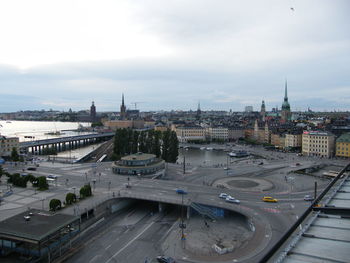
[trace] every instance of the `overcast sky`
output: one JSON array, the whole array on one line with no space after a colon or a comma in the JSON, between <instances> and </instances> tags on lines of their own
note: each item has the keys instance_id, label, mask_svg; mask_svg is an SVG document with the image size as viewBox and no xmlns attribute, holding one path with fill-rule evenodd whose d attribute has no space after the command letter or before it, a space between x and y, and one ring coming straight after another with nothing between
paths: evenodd
<instances>
[{"instance_id":1,"label":"overcast sky","mask_svg":"<svg viewBox=\"0 0 350 263\"><path fill-rule=\"evenodd\" d=\"M164 0L5 0L0 2L0 112L34 109L78 110L89 108L93 99L98 111L118 111L121 101L121 94L124 93L127 107L132 108L135 101L140 110L196 109L199 100L203 110L243 110L245 105L252 105L257 110L264 99L268 110L276 106L281 107L284 94L284 81L288 80L289 99L292 110L304 110L308 107L315 110L350 110L350 0L340 0Z\"/></svg>"}]
</instances>

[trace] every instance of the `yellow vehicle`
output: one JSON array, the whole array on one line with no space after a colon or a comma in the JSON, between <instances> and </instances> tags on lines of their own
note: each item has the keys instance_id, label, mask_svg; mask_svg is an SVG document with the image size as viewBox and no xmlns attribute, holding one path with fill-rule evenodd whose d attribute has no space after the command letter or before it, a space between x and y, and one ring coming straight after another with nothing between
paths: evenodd
<instances>
[{"instance_id":1,"label":"yellow vehicle","mask_svg":"<svg viewBox=\"0 0 350 263\"><path fill-rule=\"evenodd\" d=\"M268 196L266 196L261 199L265 202L278 202L278 200Z\"/></svg>"}]
</instances>

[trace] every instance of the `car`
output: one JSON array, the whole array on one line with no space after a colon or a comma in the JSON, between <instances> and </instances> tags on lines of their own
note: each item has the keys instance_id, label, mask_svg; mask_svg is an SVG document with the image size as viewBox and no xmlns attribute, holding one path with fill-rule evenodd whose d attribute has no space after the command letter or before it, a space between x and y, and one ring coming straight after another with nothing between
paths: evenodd
<instances>
[{"instance_id":1,"label":"car","mask_svg":"<svg viewBox=\"0 0 350 263\"><path fill-rule=\"evenodd\" d=\"M265 163L261 162L257 165L263 165Z\"/></svg>"},{"instance_id":2,"label":"car","mask_svg":"<svg viewBox=\"0 0 350 263\"><path fill-rule=\"evenodd\" d=\"M51 174L47 176L47 178L52 179L57 179L57 177L58 176L54 175Z\"/></svg>"},{"instance_id":3,"label":"car","mask_svg":"<svg viewBox=\"0 0 350 263\"><path fill-rule=\"evenodd\" d=\"M157 256L157 258L156 258L159 263L176 263L174 259L170 257L166 257L162 255L161 256Z\"/></svg>"},{"instance_id":4,"label":"car","mask_svg":"<svg viewBox=\"0 0 350 263\"><path fill-rule=\"evenodd\" d=\"M296 163L296 166L300 166L300 163Z\"/></svg>"},{"instance_id":5,"label":"car","mask_svg":"<svg viewBox=\"0 0 350 263\"><path fill-rule=\"evenodd\" d=\"M229 196L227 196L225 200L227 202L231 203L240 204L240 201L239 200L234 198L235 197Z\"/></svg>"},{"instance_id":6,"label":"car","mask_svg":"<svg viewBox=\"0 0 350 263\"><path fill-rule=\"evenodd\" d=\"M30 170L35 171L36 169L36 167L28 167L27 170Z\"/></svg>"},{"instance_id":7,"label":"car","mask_svg":"<svg viewBox=\"0 0 350 263\"><path fill-rule=\"evenodd\" d=\"M220 193L219 198L226 199L228 196L228 194L224 193Z\"/></svg>"},{"instance_id":8,"label":"car","mask_svg":"<svg viewBox=\"0 0 350 263\"><path fill-rule=\"evenodd\" d=\"M185 190L181 189L176 189L176 193L179 194L187 194L187 192Z\"/></svg>"},{"instance_id":9,"label":"car","mask_svg":"<svg viewBox=\"0 0 350 263\"><path fill-rule=\"evenodd\" d=\"M264 196L262 199L262 201L267 202L278 202L278 199L273 198L269 196Z\"/></svg>"},{"instance_id":10,"label":"car","mask_svg":"<svg viewBox=\"0 0 350 263\"><path fill-rule=\"evenodd\" d=\"M310 195L305 195L304 198L305 201L312 201L315 199Z\"/></svg>"}]
</instances>

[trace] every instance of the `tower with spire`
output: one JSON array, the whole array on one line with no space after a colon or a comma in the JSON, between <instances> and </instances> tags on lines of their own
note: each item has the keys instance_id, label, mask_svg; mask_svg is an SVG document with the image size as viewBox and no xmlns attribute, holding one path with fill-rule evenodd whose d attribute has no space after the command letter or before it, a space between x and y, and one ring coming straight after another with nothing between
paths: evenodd
<instances>
[{"instance_id":1,"label":"tower with spire","mask_svg":"<svg viewBox=\"0 0 350 263\"><path fill-rule=\"evenodd\" d=\"M263 121L265 121L266 113L266 108L264 100L262 100L261 109L260 114L262 118Z\"/></svg>"},{"instance_id":2,"label":"tower with spire","mask_svg":"<svg viewBox=\"0 0 350 263\"><path fill-rule=\"evenodd\" d=\"M122 103L120 107L120 115L121 119L125 119L126 117L126 107L124 101L124 94L122 94Z\"/></svg>"},{"instance_id":3,"label":"tower with spire","mask_svg":"<svg viewBox=\"0 0 350 263\"><path fill-rule=\"evenodd\" d=\"M92 104L90 108L90 118L91 122L95 122L96 120L96 108L94 104L94 101L92 101Z\"/></svg>"},{"instance_id":4,"label":"tower with spire","mask_svg":"<svg viewBox=\"0 0 350 263\"><path fill-rule=\"evenodd\" d=\"M200 102L198 102L198 106L196 114L196 119L199 120L200 120L201 116Z\"/></svg>"},{"instance_id":5,"label":"tower with spire","mask_svg":"<svg viewBox=\"0 0 350 263\"><path fill-rule=\"evenodd\" d=\"M288 101L287 88L287 79L285 82L285 91L284 102L283 100L282 106L281 117L283 122L287 122L291 120L291 114L290 105Z\"/></svg>"}]
</instances>

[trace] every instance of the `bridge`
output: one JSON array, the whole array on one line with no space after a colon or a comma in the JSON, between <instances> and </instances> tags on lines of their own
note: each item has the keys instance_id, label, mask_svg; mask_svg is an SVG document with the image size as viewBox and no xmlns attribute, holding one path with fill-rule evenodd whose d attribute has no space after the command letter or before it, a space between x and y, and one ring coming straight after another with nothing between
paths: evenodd
<instances>
[{"instance_id":1,"label":"bridge","mask_svg":"<svg viewBox=\"0 0 350 263\"><path fill-rule=\"evenodd\" d=\"M108 132L106 133L99 133L83 135L63 137L51 139L38 140L27 142L21 142L20 147L21 151L27 152L31 152L33 154L42 154L44 149L54 149L58 152L77 148L82 147L86 145L95 143L107 140L113 137L115 133L113 132Z\"/></svg>"}]
</instances>

